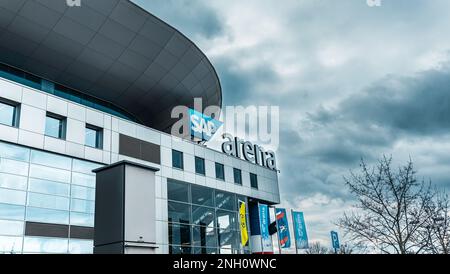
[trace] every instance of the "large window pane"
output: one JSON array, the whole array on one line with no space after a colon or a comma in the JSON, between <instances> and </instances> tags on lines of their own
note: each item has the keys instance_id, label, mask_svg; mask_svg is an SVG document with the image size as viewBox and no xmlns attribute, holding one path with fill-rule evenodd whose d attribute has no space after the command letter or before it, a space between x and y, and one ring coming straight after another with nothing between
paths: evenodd
<instances>
[{"instance_id":1,"label":"large window pane","mask_svg":"<svg viewBox=\"0 0 450 274\"><path fill-rule=\"evenodd\" d=\"M219 209L231 210L235 210L236 209L235 205L236 205L235 195L231 193L215 190L215 197L216 207Z\"/></svg>"},{"instance_id":2,"label":"large window pane","mask_svg":"<svg viewBox=\"0 0 450 274\"><path fill-rule=\"evenodd\" d=\"M61 139L65 139L65 118L56 116L56 115L51 114L47 114L46 119L45 131L45 135L56 138Z\"/></svg>"},{"instance_id":3,"label":"large window pane","mask_svg":"<svg viewBox=\"0 0 450 274\"><path fill-rule=\"evenodd\" d=\"M195 185L191 185L192 201L193 205L194 204L209 206L214 206L213 199L213 191L211 188L203 187Z\"/></svg>"},{"instance_id":4,"label":"large window pane","mask_svg":"<svg viewBox=\"0 0 450 274\"><path fill-rule=\"evenodd\" d=\"M190 205L181 203L173 202L168 201L168 221L170 222L183 223L190 223Z\"/></svg>"},{"instance_id":5,"label":"large window pane","mask_svg":"<svg viewBox=\"0 0 450 274\"><path fill-rule=\"evenodd\" d=\"M13 189L22 190L26 190L27 188L27 177L14 175L2 173L0 173L0 187Z\"/></svg>"},{"instance_id":6,"label":"large window pane","mask_svg":"<svg viewBox=\"0 0 450 274\"><path fill-rule=\"evenodd\" d=\"M174 245L181 245L190 246L191 244L191 233L190 226L188 225L172 224L170 223L168 224L169 228L169 244Z\"/></svg>"},{"instance_id":7,"label":"large window pane","mask_svg":"<svg viewBox=\"0 0 450 274\"><path fill-rule=\"evenodd\" d=\"M172 150L172 163L174 168L176 168L183 169L184 167L183 157L183 153L179 151L175 150Z\"/></svg>"},{"instance_id":8,"label":"large window pane","mask_svg":"<svg viewBox=\"0 0 450 274\"><path fill-rule=\"evenodd\" d=\"M47 238L35 237L25 237L24 242L24 252L37 253L67 253L68 249L68 239Z\"/></svg>"},{"instance_id":9,"label":"large window pane","mask_svg":"<svg viewBox=\"0 0 450 274\"><path fill-rule=\"evenodd\" d=\"M65 183L70 183L70 179L71 175L70 171L63 170L59 169L36 165L32 164L30 167L30 177L49 180L54 181Z\"/></svg>"},{"instance_id":10,"label":"large window pane","mask_svg":"<svg viewBox=\"0 0 450 274\"><path fill-rule=\"evenodd\" d=\"M0 235L14 236L18 236L23 235L24 230L24 222L22 221L14 221L0 220Z\"/></svg>"},{"instance_id":11,"label":"large window pane","mask_svg":"<svg viewBox=\"0 0 450 274\"><path fill-rule=\"evenodd\" d=\"M68 184L61 183L50 181L39 179L30 178L29 183L29 191L40 193L57 195L64 196L69 196L70 194L70 185Z\"/></svg>"},{"instance_id":12,"label":"large window pane","mask_svg":"<svg viewBox=\"0 0 450 274\"><path fill-rule=\"evenodd\" d=\"M70 224L73 225L83 226L92 227L94 226L94 214L81 213L77 212L71 212L70 215Z\"/></svg>"},{"instance_id":13,"label":"large window pane","mask_svg":"<svg viewBox=\"0 0 450 274\"><path fill-rule=\"evenodd\" d=\"M169 248L169 254L191 254L191 247L189 246L176 246L170 245Z\"/></svg>"},{"instance_id":14,"label":"large window pane","mask_svg":"<svg viewBox=\"0 0 450 274\"><path fill-rule=\"evenodd\" d=\"M60 210L69 210L69 199L65 197L56 196L44 194L33 193L29 193L28 196L28 206L43 208L55 209Z\"/></svg>"},{"instance_id":15,"label":"large window pane","mask_svg":"<svg viewBox=\"0 0 450 274\"><path fill-rule=\"evenodd\" d=\"M94 213L95 209L95 204L93 201L74 199L72 199L71 202L71 211L74 211L84 213Z\"/></svg>"},{"instance_id":16,"label":"large window pane","mask_svg":"<svg viewBox=\"0 0 450 274\"><path fill-rule=\"evenodd\" d=\"M91 175L79 173L72 173L72 184L74 184L88 187L95 188L96 180L95 175Z\"/></svg>"},{"instance_id":17,"label":"large window pane","mask_svg":"<svg viewBox=\"0 0 450 274\"><path fill-rule=\"evenodd\" d=\"M240 185L242 185L242 174L240 169L234 168L233 169L234 179L234 183Z\"/></svg>"},{"instance_id":18,"label":"large window pane","mask_svg":"<svg viewBox=\"0 0 450 274\"><path fill-rule=\"evenodd\" d=\"M10 204L19 205L24 205L26 200L26 192L22 191L6 189L1 189L0 187L0 203Z\"/></svg>"},{"instance_id":19,"label":"large window pane","mask_svg":"<svg viewBox=\"0 0 450 274\"><path fill-rule=\"evenodd\" d=\"M221 248L239 248L239 234L237 231L229 230L219 230L218 241L219 239L219 244Z\"/></svg>"},{"instance_id":20,"label":"large window pane","mask_svg":"<svg viewBox=\"0 0 450 274\"><path fill-rule=\"evenodd\" d=\"M69 242L69 253L74 254L92 254L93 252L93 241L89 240L82 240L74 239L70 239Z\"/></svg>"},{"instance_id":21,"label":"large window pane","mask_svg":"<svg viewBox=\"0 0 450 274\"><path fill-rule=\"evenodd\" d=\"M236 212L232 212L220 210L217 210L216 214L217 216L217 223L219 228L222 229L238 229L237 223L237 219Z\"/></svg>"},{"instance_id":22,"label":"large window pane","mask_svg":"<svg viewBox=\"0 0 450 274\"><path fill-rule=\"evenodd\" d=\"M0 236L0 254L9 254L20 253L22 250L22 237L1 236Z\"/></svg>"},{"instance_id":23,"label":"large window pane","mask_svg":"<svg viewBox=\"0 0 450 274\"><path fill-rule=\"evenodd\" d=\"M0 101L0 124L2 124L10 126L15 126L16 114L16 106L11 105Z\"/></svg>"},{"instance_id":24,"label":"large window pane","mask_svg":"<svg viewBox=\"0 0 450 274\"><path fill-rule=\"evenodd\" d=\"M213 208L204 207L196 206L192 206L192 223L196 225L203 226L214 227L215 216Z\"/></svg>"},{"instance_id":25,"label":"large window pane","mask_svg":"<svg viewBox=\"0 0 450 274\"><path fill-rule=\"evenodd\" d=\"M31 153L31 163L59 168L62 169L70 170L71 168L71 158L66 157L50 153L40 151L32 150Z\"/></svg>"},{"instance_id":26,"label":"large window pane","mask_svg":"<svg viewBox=\"0 0 450 274\"><path fill-rule=\"evenodd\" d=\"M193 254L217 254L217 248L200 247L195 247L191 248L193 249Z\"/></svg>"},{"instance_id":27,"label":"large window pane","mask_svg":"<svg viewBox=\"0 0 450 274\"><path fill-rule=\"evenodd\" d=\"M252 173L250 173L250 179L251 187L257 189L258 189L258 184L257 175Z\"/></svg>"},{"instance_id":28,"label":"large window pane","mask_svg":"<svg viewBox=\"0 0 450 274\"><path fill-rule=\"evenodd\" d=\"M96 126L87 125L85 129L85 145L91 147L95 148L102 149L103 145L102 143L103 139L102 129L95 127Z\"/></svg>"},{"instance_id":29,"label":"large window pane","mask_svg":"<svg viewBox=\"0 0 450 274\"><path fill-rule=\"evenodd\" d=\"M48 223L67 224L69 223L69 212L67 211L55 210L51 209L47 209L28 207L27 210L26 215L28 216L25 218L29 221Z\"/></svg>"},{"instance_id":30,"label":"large window pane","mask_svg":"<svg viewBox=\"0 0 450 274\"><path fill-rule=\"evenodd\" d=\"M171 200L177 201L188 202L189 200L189 196L188 198L189 192L189 185L185 183L177 182L170 180L168 180L167 185L167 191L168 199Z\"/></svg>"},{"instance_id":31,"label":"large window pane","mask_svg":"<svg viewBox=\"0 0 450 274\"><path fill-rule=\"evenodd\" d=\"M224 169L224 165L219 163L215 163L215 169L216 175L216 179L223 180L225 180Z\"/></svg>"},{"instance_id":32,"label":"large window pane","mask_svg":"<svg viewBox=\"0 0 450 274\"><path fill-rule=\"evenodd\" d=\"M24 204L23 206L16 205L4 204L0 204L0 217L1 219L18 220L24 220L25 208Z\"/></svg>"},{"instance_id":33,"label":"large window pane","mask_svg":"<svg viewBox=\"0 0 450 274\"><path fill-rule=\"evenodd\" d=\"M194 226L192 227L193 231L193 241L192 245L194 246L211 247L216 247L217 245L217 240L216 229L211 227L202 227Z\"/></svg>"},{"instance_id":34,"label":"large window pane","mask_svg":"<svg viewBox=\"0 0 450 274\"><path fill-rule=\"evenodd\" d=\"M84 187L80 186L72 185L71 188L71 194L72 198L75 198L87 200L95 200L95 189L91 188Z\"/></svg>"},{"instance_id":35,"label":"large window pane","mask_svg":"<svg viewBox=\"0 0 450 274\"><path fill-rule=\"evenodd\" d=\"M92 171L93 170L103 166L104 165L89 162L77 159L73 159L73 166L72 171L77 172L88 174L93 174Z\"/></svg>"},{"instance_id":36,"label":"large window pane","mask_svg":"<svg viewBox=\"0 0 450 274\"><path fill-rule=\"evenodd\" d=\"M30 150L26 148L1 142L0 143L0 157L3 158L7 158L22 161L28 162L29 160L29 154Z\"/></svg>"},{"instance_id":37,"label":"large window pane","mask_svg":"<svg viewBox=\"0 0 450 274\"><path fill-rule=\"evenodd\" d=\"M28 168L29 164L24 162L17 161L3 158L0 158L0 172L18 175L28 176Z\"/></svg>"}]
</instances>

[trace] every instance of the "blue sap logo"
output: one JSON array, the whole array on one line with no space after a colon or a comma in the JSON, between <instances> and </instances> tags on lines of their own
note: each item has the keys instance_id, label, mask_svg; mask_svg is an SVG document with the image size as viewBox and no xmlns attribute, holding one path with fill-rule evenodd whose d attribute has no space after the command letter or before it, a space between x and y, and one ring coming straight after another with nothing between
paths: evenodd
<instances>
[{"instance_id":1,"label":"blue sap logo","mask_svg":"<svg viewBox=\"0 0 450 274\"><path fill-rule=\"evenodd\" d=\"M199 139L203 141L209 141L215 133L220 127L223 123L210 117L203 114L192 109L189 109L190 124L190 128L191 136Z\"/></svg>"}]
</instances>

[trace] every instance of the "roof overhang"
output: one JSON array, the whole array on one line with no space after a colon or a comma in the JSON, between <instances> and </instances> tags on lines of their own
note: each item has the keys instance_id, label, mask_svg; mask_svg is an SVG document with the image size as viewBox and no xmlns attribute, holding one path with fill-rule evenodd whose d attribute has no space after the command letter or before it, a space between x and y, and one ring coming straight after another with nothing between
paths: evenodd
<instances>
[{"instance_id":1,"label":"roof overhang","mask_svg":"<svg viewBox=\"0 0 450 274\"><path fill-rule=\"evenodd\" d=\"M4 63L111 103L131 114L143 124L159 130L168 131L174 120L169 117L173 106L182 105L192 107L194 97L202 98L204 107L214 105L221 106L222 102L221 86L214 68L206 57L193 42L178 31L135 4L127 0L82 0L82 7L69 7L64 0L9 0L0 2L0 62Z\"/></svg>"}]
</instances>

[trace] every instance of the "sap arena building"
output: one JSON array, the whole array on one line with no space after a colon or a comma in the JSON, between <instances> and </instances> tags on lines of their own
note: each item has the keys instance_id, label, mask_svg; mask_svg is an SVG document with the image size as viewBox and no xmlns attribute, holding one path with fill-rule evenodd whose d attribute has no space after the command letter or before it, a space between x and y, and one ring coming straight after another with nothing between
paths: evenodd
<instances>
[{"instance_id":1,"label":"sap arena building","mask_svg":"<svg viewBox=\"0 0 450 274\"><path fill-rule=\"evenodd\" d=\"M177 121L171 118L171 109L178 105L192 106L195 98L202 98L205 106L222 104L222 91L216 71L206 56L183 34L129 0L82 0L82 7L69 7L64 0L0 0L0 253L93 253L96 223L106 218L121 219L106 232L122 234L121 243L148 244L154 253L229 254L262 252L258 239L259 228L251 222L259 217L249 208L258 203L273 205L280 202L277 171L170 135L170 127ZM102 176L102 192L95 189L100 171L122 167L118 172L134 169L151 174L151 182L142 186L150 187L149 198L131 206L137 209L144 208L149 215L126 217L136 213L123 205L137 200L129 194L145 192L137 190L117 195L108 190L108 184L117 186L115 177ZM247 227L250 240L244 247L241 243L238 201L246 201ZM142 237L139 231L140 221L149 226ZM96 206L96 199L104 199L109 206ZM96 208L111 216L96 217Z\"/></svg>"}]
</instances>

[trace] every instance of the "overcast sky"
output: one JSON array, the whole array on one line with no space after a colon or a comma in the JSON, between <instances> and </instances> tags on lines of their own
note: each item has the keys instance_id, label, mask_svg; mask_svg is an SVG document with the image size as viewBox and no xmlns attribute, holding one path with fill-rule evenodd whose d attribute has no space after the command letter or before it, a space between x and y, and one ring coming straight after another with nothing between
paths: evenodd
<instances>
[{"instance_id":1,"label":"overcast sky","mask_svg":"<svg viewBox=\"0 0 450 274\"><path fill-rule=\"evenodd\" d=\"M133 0L192 39L212 62L218 73L223 89L224 105L280 105L280 131L281 144L277 152L280 172L279 181L283 206L295 208L304 212L311 241L319 240L329 245L329 230L336 229L332 222L354 203L345 188L342 177L352 170L357 170L359 161L362 156L370 163L384 154L393 156L395 164L404 163L411 157L418 171L418 177L429 179L441 186L450 186L450 15L450 0L381 0L381 7L369 7L365 0L245 0Z\"/></svg>"}]
</instances>

